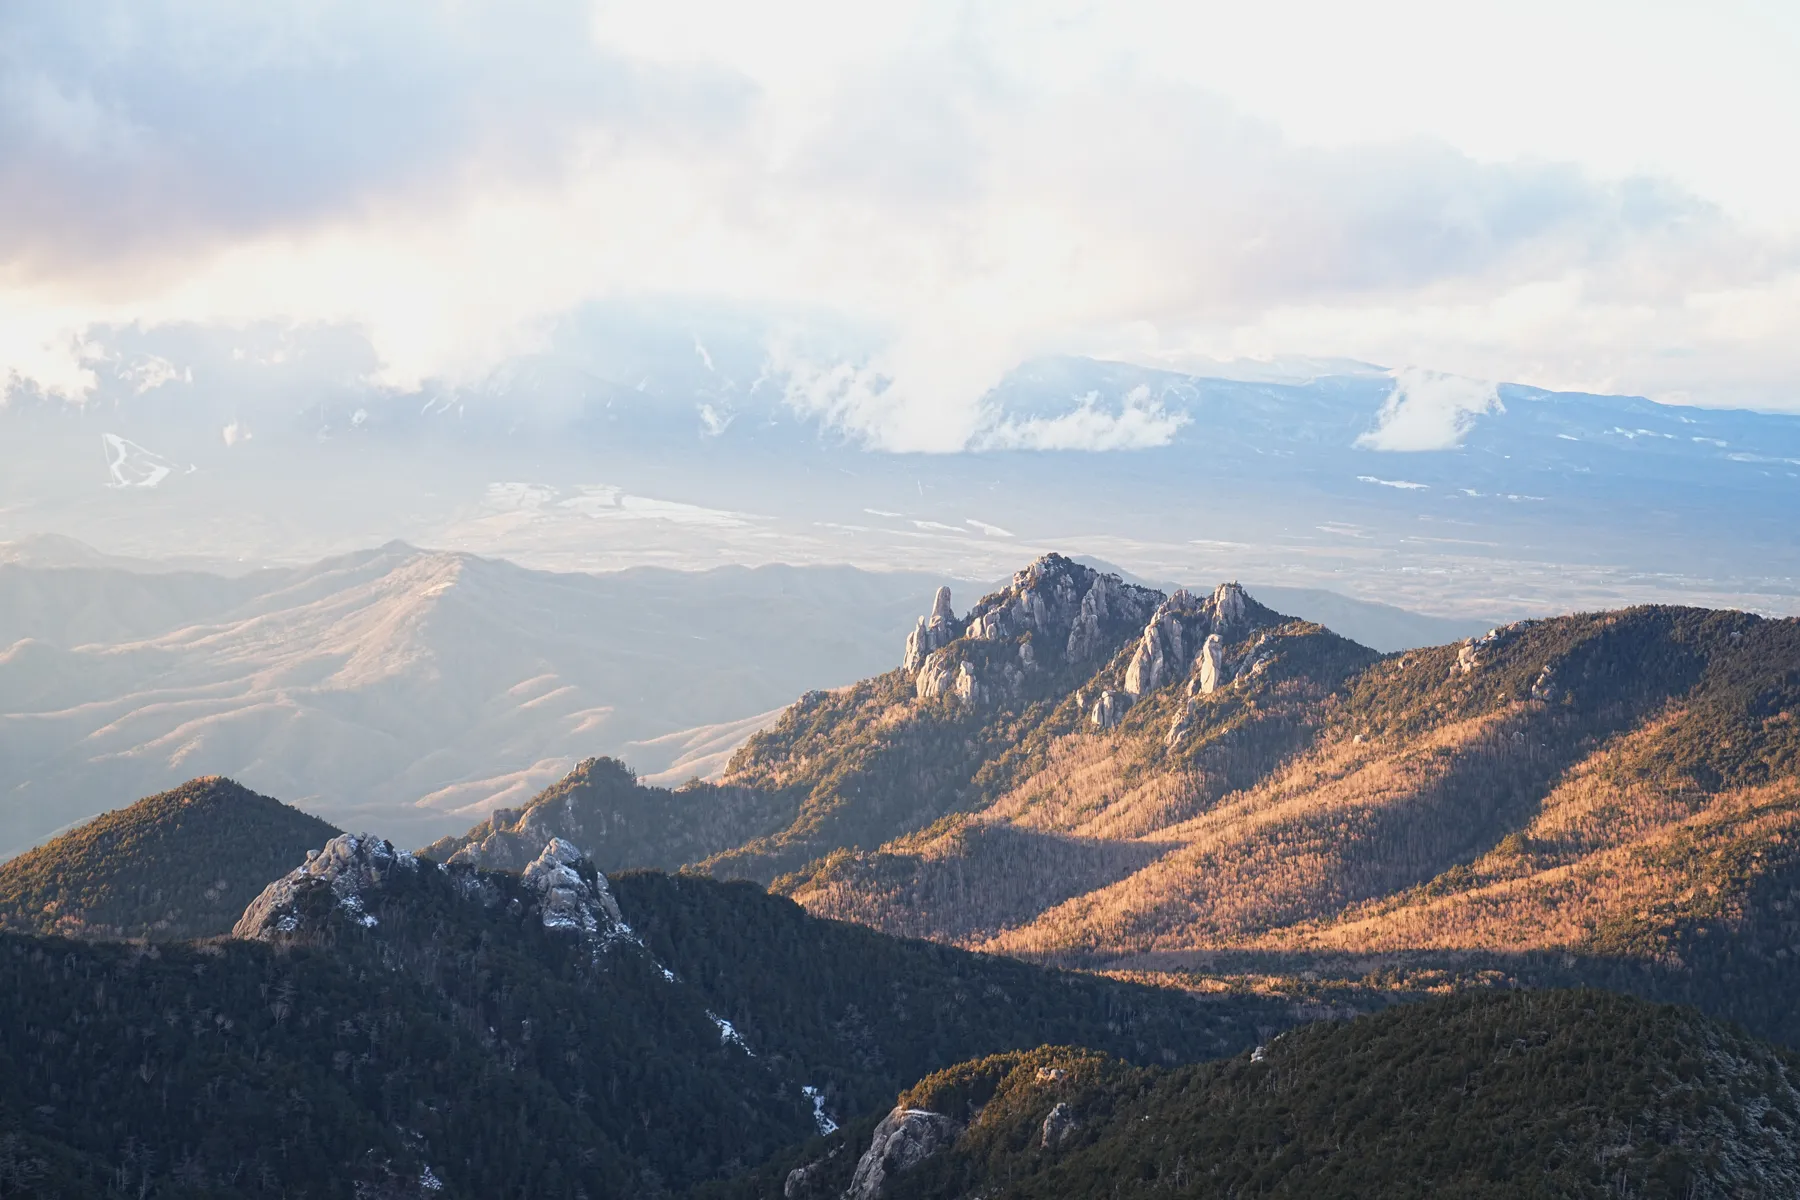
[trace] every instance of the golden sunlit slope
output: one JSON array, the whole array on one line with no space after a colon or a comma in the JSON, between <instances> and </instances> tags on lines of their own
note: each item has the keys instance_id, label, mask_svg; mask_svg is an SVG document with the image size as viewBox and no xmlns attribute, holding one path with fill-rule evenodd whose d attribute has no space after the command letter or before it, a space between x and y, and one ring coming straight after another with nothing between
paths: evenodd
<instances>
[{"instance_id":1,"label":"golden sunlit slope","mask_svg":"<svg viewBox=\"0 0 1800 1200\"><path fill-rule=\"evenodd\" d=\"M931 661L814 700L747 744L727 777L795 795L802 814L794 829L711 860L725 872L806 849L814 855L774 883L816 913L984 949L1094 967L1185 971L1241 962L1297 972L1420 953L1469 961L1630 962L1692 972L1728 953L1743 971L1780 974L1800 953L1800 858L1800 622L1697 609L1652 607L1518 623L1466 643L1379 658L1320 629L1259 609L1208 652L1148 680L1141 666L1158 617L1143 615L1085 663L1045 655L1011 690L980 691L1018 647L1046 641L1042 628L993 637L986 613L1017 610L1034 583L1022 575L1012 591L982 601L932 654L976 664L974 698L926 693Z\"/></svg>"}]
</instances>

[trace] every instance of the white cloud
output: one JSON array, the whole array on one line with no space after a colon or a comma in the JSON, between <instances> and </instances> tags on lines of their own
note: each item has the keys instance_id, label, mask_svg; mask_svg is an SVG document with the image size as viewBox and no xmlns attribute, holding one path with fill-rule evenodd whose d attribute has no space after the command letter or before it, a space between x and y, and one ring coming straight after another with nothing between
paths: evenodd
<instances>
[{"instance_id":1,"label":"white cloud","mask_svg":"<svg viewBox=\"0 0 1800 1200\"><path fill-rule=\"evenodd\" d=\"M1053 417L1034 417L1023 420L1007 418L982 431L973 441L974 448L986 450L1019 450L1105 451L1145 449L1169 444L1177 431L1191 419L1184 413L1167 411L1159 401L1152 398L1147 387L1140 385L1129 393L1116 413L1101 408L1093 392L1081 398L1075 410Z\"/></svg>"},{"instance_id":2,"label":"white cloud","mask_svg":"<svg viewBox=\"0 0 1800 1200\"><path fill-rule=\"evenodd\" d=\"M697 408L702 425L703 436L716 437L724 433L733 420L734 414L721 412L712 405L703 403Z\"/></svg>"},{"instance_id":3,"label":"white cloud","mask_svg":"<svg viewBox=\"0 0 1800 1200\"><path fill-rule=\"evenodd\" d=\"M1411 452L1456 449L1478 415L1504 411L1495 384L1412 367L1396 371L1394 385L1379 414L1377 428L1358 437L1356 446L1381 451ZM1400 487L1421 486L1386 481L1364 476L1367 481Z\"/></svg>"},{"instance_id":4,"label":"white cloud","mask_svg":"<svg viewBox=\"0 0 1800 1200\"><path fill-rule=\"evenodd\" d=\"M1718 402L1800 406L1800 172L1780 154L1748 174L1722 167L1716 145L1788 145L1800 132L1781 36L1692 19L1574 20L1557 88L1447 87L1517 72L1521 45L1544 48L1528 17L1509 18L1471 45L1447 10L1389 0L1347 11L1332 5L978 6L919 1L850 9L814 1L748 8L675 0L651 7L569 2L226 7L114 0L104 21L69 6L13 6L1 18L0 161L0 371L76 397L96 383L84 346L96 326L245 325L268 319L359 328L374 348L366 376L392 387L477 380L510 356L542 349L553 324L586 302L678 297L849 320L876 335L854 356L776 347L790 403L877 447L925 451L994 447L1120 448L1166 442L1179 419L1148 406L988 423L980 398L1026 356L1118 348L1150 363L1308 355L1430 364L1468 376ZM1400 391L1368 445L1391 448L1453 444L1475 409ZM1747 69L1694 64L1718 89L1653 87L1678 23L1705 47L1738 46ZM696 362L725 357L712 335L692 339ZM1616 154L1627 125L1642 153Z\"/></svg>"}]
</instances>

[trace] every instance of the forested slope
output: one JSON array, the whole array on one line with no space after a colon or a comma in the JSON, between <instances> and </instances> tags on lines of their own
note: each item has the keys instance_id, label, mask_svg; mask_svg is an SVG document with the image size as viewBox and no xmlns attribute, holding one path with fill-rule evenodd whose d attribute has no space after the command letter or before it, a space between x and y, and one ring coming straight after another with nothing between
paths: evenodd
<instances>
[{"instance_id":1,"label":"forested slope","mask_svg":"<svg viewBox=\"0 0 1800 1200\"><path fill-rule=\"evenodd\" d=\"M1188 1061L1231 1053L1299 1017L1290 1005L1251 996L1210 1001L1177 991L1049 970L819 920L749 885L648 873L621 875L613 887L569 844L552 841L519 875L419 860L378 839L343 835L262 891L237 922L234 939L145 945L0 934L0 985L9 1013L0 1026L0 1161L9 1195L604 1196L656 1196L761 1160L837 1118L853 1120L917 1077L969 1056L1032 1045L1046 1036L1101 1047L1139 1062Z\"/></svg>"},{"instance_id":2,"label":"forested slope","mask_svg":"<svg viewBox=\"0 0 1800 1200\"><path fill-rule=\"evenodd\" d=\"M306 853L339 832L318 818L222 778L201 778L106 814L0 865L0 928L79 936L140 937L173 940L224 934L265 885L303 860Z\"/></svg>"},{"instance_id":3,"label":"forested slope","mask_svg":"<svg viewBox=\"0 0 1800 1200\"><path fill-rule=\"evenodd\" d=\"M911 1141L858 1131L802 1149L700 1194L719 1200L821 1200L838 1195L933 1200L979 1195L994 1200L1111 1200L1138 1196L1444 1197L1786 1197L1800 1187L1800 1059L1685 1010L1587 990L1466 996L1412 1005L1348 1022L1324 1022L1286 1033L1255 1052L1228 1061L1171 1070L1134 1068L1087 1050L1048 1047L961 1064L904 1090L885 1131L908 1125Z\"/></svg>"}]
</instances>

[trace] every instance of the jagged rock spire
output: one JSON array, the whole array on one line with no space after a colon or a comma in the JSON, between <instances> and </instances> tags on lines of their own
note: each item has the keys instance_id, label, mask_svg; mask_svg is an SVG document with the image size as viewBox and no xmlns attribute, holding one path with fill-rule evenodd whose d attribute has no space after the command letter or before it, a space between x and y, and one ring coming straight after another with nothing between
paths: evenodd
<instances>
[{"instance_id":1,"label":"jagged rock spire","mask_svg":"<svg viewBox=\"0 0 1800 1200\"><path fill-rule=\"evenodd\" d=\"M957 636L957 623L952 607L951 589L945 585L937 588L931 613L918 619L916 627L907 639L903 664L908 673L918 671L932 651L946 645Z\"/></svg>"}]
</instances>

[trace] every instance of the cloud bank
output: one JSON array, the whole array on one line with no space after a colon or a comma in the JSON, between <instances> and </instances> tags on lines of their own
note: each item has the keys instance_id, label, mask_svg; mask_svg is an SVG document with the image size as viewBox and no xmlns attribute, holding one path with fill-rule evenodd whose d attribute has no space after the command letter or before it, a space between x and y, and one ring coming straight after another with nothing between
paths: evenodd
<instances>
[{"instance_id":1,"label":"cloud bank","mask_svg":"<svg viewBox=\"0 0 1800 1200\"><path fill-rule=\"evenodd\" d=\"M0 378L79 399L128 355L95 331L279 326L356 329L372 349L366 379L396 390L480 381L499 364L544 348L584 305L716 304L855 325L869 336L854 352L821 355L805 336L774 339L768 356L791 405L884 449L1135 447L1168 439L1173 418L1148 402L995 423L982 398L1018 362L1041 353L1102 353L1145 361L1309 355L1426 364L1458 375L1710 402L1800 406L1800 260L1792 226L1753 225L1686 182L1548 157L1474 155L1439 135L1308 138L1256 109L1226 59L1282 55L1224 5L1057 9L899 4L853 14L823 4L627 6L568 2L218 5L180 0L0 8ZM1453 445L1486 401L1439 376L1404 372L1367 446L1397 450ZM1191 63L1163 47L1179 30L1212 35ZM683 348L697 371L719 351L711 340ZM158 346L169 371L194 365ZM1362 74L1409 69L1357 60Z\"/></svg>"}]
</instances>

